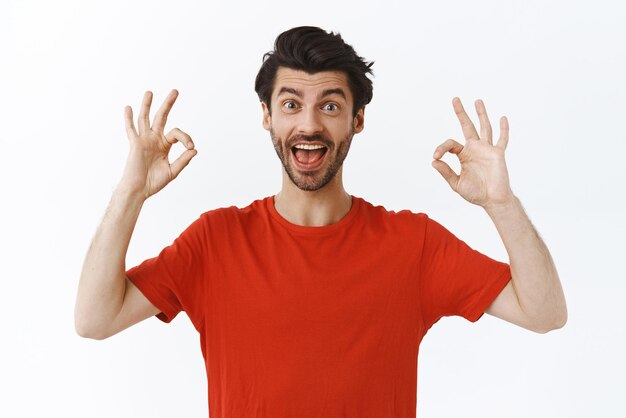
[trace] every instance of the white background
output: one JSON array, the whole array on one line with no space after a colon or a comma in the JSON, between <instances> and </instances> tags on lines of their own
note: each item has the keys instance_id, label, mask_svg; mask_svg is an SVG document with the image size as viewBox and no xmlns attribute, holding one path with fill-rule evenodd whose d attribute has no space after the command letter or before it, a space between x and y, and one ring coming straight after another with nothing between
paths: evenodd
<instances>
[{"instance_id":1,"label":"white background","mask_svg":"<svg viewBox=\"0 0 626 418\"><path fill-rule=\"evenodd\" d=\"M192 135L199 153L177 179L145 203L128 250L127 268L157 254L203 211L223 206L242 205L280 191L280 166L266 131L262 129L260 104L252 86L262 58L280 32L298 25L313 25L340 32L362 57L375 61L374 99L366 109L365 131L355 137L343 171L347 191L388 209L426 212L472 246L498 260L509 261L504 248L487 214L455 194L430 164L434 148L450 136L464 142L450 102L459 95L474 120L473 100L483 98L493 123L507 114L512 131L506 157L513 189L551 251L567 297L570 318L565 328L539 335L485 314L475 325L459 317L443 318L427 335L421 347L418 386L418 415L423 418L458 417L626 417L625 382L624 270L625 198L626 9L622 2L518 1L360 2L156 2L3 1L0 10L0 140L2 339L0 347L0 417L207 417L207 382L197 334L184 313L167 326L153 317L102 342L80 338L74 331L73 307L84 256L123 169L128 149L122 108L129 103L136 113L145 89L155 92L153 113L172 87L181 92L165 130L178 127ZM184 148L173 147L172 161ZM456 168L455 156L444 158Z\"/></svg>"}]
</instances>

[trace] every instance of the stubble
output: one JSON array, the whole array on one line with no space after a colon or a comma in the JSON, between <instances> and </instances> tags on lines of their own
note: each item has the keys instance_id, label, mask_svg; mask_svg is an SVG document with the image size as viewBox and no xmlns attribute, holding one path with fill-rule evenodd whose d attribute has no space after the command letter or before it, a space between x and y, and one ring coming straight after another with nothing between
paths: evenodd
<instances>
[{"instance_id":1,"label":"stubble","mask_svg":"<svg viewBox=\"0 0 626 418\"><path fill-rule=\"evenodd\" d=\"M288 176L294 185L304 191L316 191L324 187L335 177L342 165L348 153L354 133L354 128L352 128L348 135L337 145L336 152L332 141L321 135L315 135L311 136L299 135L292 137L286 144L283 139L277 137L272 129L270 129L270 134L274 148ZM327 148L326 155L323 157L328 160L323 162L323 166L318 170L306 172L301 171L292 165L291 156L291 145L298 141L318 141L324 143Z\"/></svg>"}]
</instances>

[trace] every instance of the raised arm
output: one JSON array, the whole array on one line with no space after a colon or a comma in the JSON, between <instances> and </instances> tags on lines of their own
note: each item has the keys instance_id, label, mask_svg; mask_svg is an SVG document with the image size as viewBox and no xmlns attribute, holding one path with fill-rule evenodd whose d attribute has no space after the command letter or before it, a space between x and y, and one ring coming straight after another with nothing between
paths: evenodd
<instances>
[{"instance_id":1,"label":"raised arm","mask_svg":"<svg viewBox=\"0 0 626 418\"><path fill-rule=\"evenodd\" d=\"M169 113L179 93L173 89L156 114L152 126L149 117L152 95L149 91L145 93L138 120L138 132L134 126L132 109L128 105L124 111L126 128L130 149L122 178L114 192L102 221L98 228L85 257L79 283L75 307L75 329L80 336L96 339L104 339L142 320L157 314L159 310L129 281L125 274L125 259L129 243L141 209L145 200L159 191L175 178L197 153L190 136L176 128L165 135L163 131ZM172 145L179 141L187 148L171 165L167 158Z\"/></svg>"},{"instance_id":2,"label":"raised arm","mask_svg":"<svg viewBox=\"0 0 626 418\"><path fill-rule=\"evenodd\" d=\"M475 104L480 123L480 136L458 98L454 98L453 106L465 136L465 145L461 144L450 138L435 150L432 164L446 180L452 189L468 201L484 208L494 223L509 255L512 279L485 312L494 316L536 332L543 333L562 327L567 322L567 307L559 277L550 253L524 211L520 202L511 189L504 156L509 137L509 125L506 117L500 118L500 139L493 145L491 127L483 101L478 100ZM440 160L447 151L456 154L462 164L459 176L444 162Z\"/></svg>"}]
</instances>

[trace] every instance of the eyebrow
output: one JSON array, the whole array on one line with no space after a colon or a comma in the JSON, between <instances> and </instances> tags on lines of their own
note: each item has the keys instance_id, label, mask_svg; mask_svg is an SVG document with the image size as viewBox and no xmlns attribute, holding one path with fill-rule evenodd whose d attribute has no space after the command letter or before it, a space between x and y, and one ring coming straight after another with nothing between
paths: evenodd
<instances>
[{"instance_id":1,"label":"eyebrow","mask_svg":"<svg viewBox=\"0 0 626 418\"><path fill-rule=\"evenodd\" d=\"M340 88L335 88L331 89L326 89L319 95L318 99L321 99L327 96L334 94L341 96L345 100L347 100L345 92ZM281 88L277 96L278 97L285 93L289 93L294 95L302 99L303 94L299 90L289 87L281 87Z\"/></svg>"}]
</instances>

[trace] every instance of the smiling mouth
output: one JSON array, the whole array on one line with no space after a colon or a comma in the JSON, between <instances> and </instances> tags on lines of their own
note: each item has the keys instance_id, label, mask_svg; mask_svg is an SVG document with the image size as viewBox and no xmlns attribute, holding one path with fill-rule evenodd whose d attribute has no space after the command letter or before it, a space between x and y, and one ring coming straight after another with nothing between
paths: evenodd
<instances>
[{"instance_id":1,"label":"smiling mouth","mask_svg":"<svg viewBox=\"0 0 626 418\"><path fill-rule=\"evenodd\" d=\"M308 149L299 148L296 146L292 146L291 150L294 160L297 166L301 169L305 170L309 170L317 168L321 165L327 152L328 148L324 146L318 148Z\"/></svg>"},{"instance_id":2,"label":"smiling mouth","mask_svg":"<svg viewBox=\"0 0 626 418\"><path fill-rule=\"evenodd\" d=\"M307 149L297 148L295 145L291 150L296 160L302 164L312 164L318 161L324 156L327 151L327 147L323 146L319 148L311 149Z\"/></svg>"}]
</instances>

